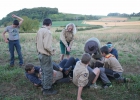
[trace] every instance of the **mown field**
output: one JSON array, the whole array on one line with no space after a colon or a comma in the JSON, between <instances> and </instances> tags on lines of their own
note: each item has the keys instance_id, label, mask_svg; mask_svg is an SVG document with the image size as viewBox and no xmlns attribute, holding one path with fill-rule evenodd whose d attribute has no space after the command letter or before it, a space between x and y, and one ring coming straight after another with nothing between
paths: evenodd
<instances>
[{"instance_id":1,"label":"mown field","mask_svg":"<svg viewBox=\"0 0 140 100\"><path fill-rule=\"evenodd\" d=\"M112 26L110 27L114 26L116 27L117 26L128 26L139 25L140 27L140 17L129 17L131 18L123 17L102 17L102 18L98 20L88 21L88 20L83 22L86 24L93 25L101 25L105 27L107 27Z\"/></svg>"},{"instance_id":2,"label":"mown field","mask_svg":"<svg viewBox=\"0 0 140 100\"><path fill-rule=\"evenodd\" d=\"M131 25L131 26L124 25L122 26L110 27L106 27L101 29L97 29L85 31L79 31L75 36L75 40L72 48L71 55L71 56L76 57L80 59L82 54L84 53L84 47L85 41L89 38L93 37L97 37L100 41L102 46L106 44L109 40L110 41L114 44L114 47L118 50L119 54L119 60L124 70L124 76L129 78L133 81L131 83L121 84L117 84L114 79L113 81L112 79L113 86L112 88L106 89L96 90L84 89L82 96L83 100L140 100L140 74L139 76L140 70L140 25ZM9 57L8 44L4 43L1 36L0 38L0 100L76 100L77 92L77 88L73 83L65 84L60 84L54 85L54 88L60 92L56 95L52 96L43 96L40 89L33 86L25 77L24 72L24 68L19 68L18 65L18 57L16 51L15 54L16 54L15 59L15 65L17 65L13 68L8 68L9 62ZM20 38L22 49L23 56L25 64L29 63L33 63L35 65L39 65L39 62L36 50L35 43L35 39L36 33L22 33L21 35L20 33ZM60 32L55 32L56 27L52 27L53 37L53 47L56 48L56 53L54 57L53 55L53 61L58 63L59 61L60 54L59 39ZM99 79L97 82L98 85L102 85L102 83ZM0 29L1 32L4 29Z\"/></svg>"}]
</instances>

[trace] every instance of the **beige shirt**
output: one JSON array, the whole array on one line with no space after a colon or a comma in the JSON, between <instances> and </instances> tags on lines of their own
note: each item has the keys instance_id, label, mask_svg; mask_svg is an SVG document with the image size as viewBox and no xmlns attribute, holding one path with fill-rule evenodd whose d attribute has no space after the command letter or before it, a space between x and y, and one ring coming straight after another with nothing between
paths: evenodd
<instances>
[{"instance_id":1,"label":"beige shirt","mask_svg":"<svg viewBox=\"0 0 140 100\"><path fill-rule=\"evenodd\" d=\"M74 34L73 33L68 31L65 29L63 30L62 31L60 35L60 39L66 47L68 47L68 43L67 42L71 43L69 45L70 48L72 46L74 39Z\"/></svg>"},{"instance_id":2,"label":"beige shirt","mask_svg":"<svg viewBox=\"0 0 140 100\"><path fill-rule=\"evenodd\" d=\"M121 66L119 62L116 58L111 56L112 57L106 58L105 56L104 61L104 67L107 68L108 68L114 71L119 72L123 72L122 66Z\"/></svg>"},{"instance_id":3,"label":"beige shirt","mask_svg":"<svg viewBox=\"0 0 140 100\"><path fill-rule=\"evenodd\" d=\"M52 49L52 35L49 29L45 26L44 26L38 30L36 39L37 47L37 51L42 54L51 55L55 54L54 53L54 49Z\"/></svg>"},{"instance_id":4,"label":"beige shirt","mask_svg":"<svg viewBox=\"0 0 140 100\"><path fill-rule=\"evenodd\" d=\"M87 68L87 65L84 64L80 61L79 60L76 64L76 65L73 71L73 82L76 86L80 86L83 87L87 85L88 83L89 72Z\"/></svg>"}]
</instances>

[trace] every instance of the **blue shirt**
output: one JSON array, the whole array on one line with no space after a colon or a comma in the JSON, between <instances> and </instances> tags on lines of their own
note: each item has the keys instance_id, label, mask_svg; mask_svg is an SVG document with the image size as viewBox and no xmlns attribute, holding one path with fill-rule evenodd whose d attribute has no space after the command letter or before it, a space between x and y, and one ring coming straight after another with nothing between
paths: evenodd
<instances>
[{"instance_id":1,"label":"blue shirt","mask_svg":"<svg viewBox=\"0 0 140 100\"><path fill-rule=\"evenodd\" d=\"M116 57L117 61L118 59L118 53L116 49L114 48L109 52L112 54Z\"/></svg>"},{"instance_id":2,"label":"blue shirt","mask_svg":"<svg viewBox=\"0 0 140 100\"><path fill-rule=\"evenodd\" d=\"M37 74L39 73L40 67L34 67L35 71L34 73L30 74L26 72L25 73L26 77L33 83L39 85L41 85L41 81L38 77Z\"/></svg>"}]
</instances>

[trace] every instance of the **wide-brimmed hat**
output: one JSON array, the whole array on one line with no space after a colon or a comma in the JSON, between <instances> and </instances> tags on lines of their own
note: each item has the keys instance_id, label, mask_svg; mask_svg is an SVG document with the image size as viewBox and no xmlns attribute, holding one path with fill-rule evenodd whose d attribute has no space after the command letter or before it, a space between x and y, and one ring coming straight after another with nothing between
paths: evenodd
<instances>
[{"instance_id":1,"label":"wide-brimmed hat","mask_svg":"<svg viewBox=\"0 0 140 100\"><path fill-rule=\"evenodd\" d=\"M86 42L84 49L85 52L88 53L92 53L90 54L95 53L96 53L96 52L98 49L98 45L96 41L91 41L93 40Z\"/></svg>"}]
</instances>

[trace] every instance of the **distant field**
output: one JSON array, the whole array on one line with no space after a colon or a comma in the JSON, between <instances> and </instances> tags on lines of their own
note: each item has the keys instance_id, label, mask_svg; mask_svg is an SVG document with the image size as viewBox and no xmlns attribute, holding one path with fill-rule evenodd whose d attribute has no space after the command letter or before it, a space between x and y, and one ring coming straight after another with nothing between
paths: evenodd
<instances>
[{"instance_id":1,"label":"distant field","mask_svg":"<svg viewBox=\"0 0 140 100\"><path fill-rule=\"evenodd\" d=\"M140 21L136 21L128 22L117 22L109 21L105 22L101 21L85 21L86 24L92 25L96 25L109 26L123 26L136 25L140 25Z\"/></svg>"},{"instance_id":2,"label":"distant field","mask_svg":"<svg viewBox=\"0 0 140 100\"><path fill-rule=\"evenodd\" d=\"M88 21L90 20L84 21L54 21L52 26L55 27L65 26L65 25L69 23L73 23L77 25L78 26L82 27L91 25L95 25L110 26L120 26L135 25L140 25L140 17L133 17L129 18L119 17L102 17L102 18L98 20L94 20Z\"/></svg>"},{"instance_id":3,"label":"distant field","mask_svg":"<svg viewBox=\"0 0 140 100\"><path fill-rule=\"evenodd\" d=\"M99 19L99 21L119 21L117 22L127 21L128 18L115 17L107 17Z\"/></svg>"},{"instance_id":4,"label":"distant field","mask_svg":"<svg viewBox=\"0 0 140 100\"><path fill-rule=\"evenodd\" d=\"M73 23L77 26L90 26L88 24L84 24L82 20L80 21L53 21L52 26L55 27L65 26L69 23Z\"/></svg>"},{"instance_id":5,"label":"distant field","mask_svg":"<svg viewBox=\"0 0 140 100\"><path fill-rule=\"evenodd\" d=\"M101 19L98 20L102 21L140 21L140 17L114 17L102 16Z\"/></svg>"},{"instance_id":6,"label":"distant field","mask_svg":"<svg viewBox=\"0 0 140 100\"><path fill-rule=\"evenodd\" d=\"M140 21L140 17L132 17L127 20L129 21Z\"/></svg>"}]
</instances>

